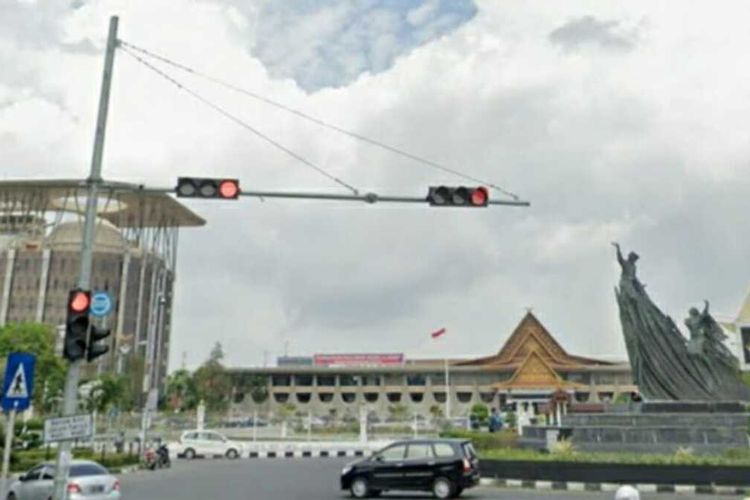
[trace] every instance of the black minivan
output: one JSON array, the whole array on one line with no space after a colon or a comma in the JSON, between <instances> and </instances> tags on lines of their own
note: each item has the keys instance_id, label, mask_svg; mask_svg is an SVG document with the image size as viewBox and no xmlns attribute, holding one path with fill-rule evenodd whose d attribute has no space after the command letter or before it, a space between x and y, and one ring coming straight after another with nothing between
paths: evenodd
<instances>
[{"instance_id":1,"label":"black minivan","mask_svg":"<svg viewBox=\"0 0 750 500\"><path fill-rule=\"evenodd\" d=\"M411 490L432 492L436 497L441 499L458 497L465 489L475 486L479 483L479 460L470 441L458 439L422 439L396 442L376 452L370 457L345 466L341 474L341 489L349 490L354 498L361 498L379 495L383 490Z\"/></svg>"}]
</instances>

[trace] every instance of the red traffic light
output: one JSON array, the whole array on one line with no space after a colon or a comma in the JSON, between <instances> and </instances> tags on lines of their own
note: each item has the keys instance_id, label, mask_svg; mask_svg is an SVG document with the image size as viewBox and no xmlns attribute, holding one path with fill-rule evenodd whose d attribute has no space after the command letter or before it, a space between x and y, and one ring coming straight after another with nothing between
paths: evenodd
<instances>
[{"instance_id":1,"label":"red traffic light","mask_svg":"<svg viewBox=\"0 0 750 500\"><path fill-rule=\"evenodd\" d=\"M238 198L240 190L238 181L234 180L223 180L219 185L218 191L221 198L231 199Z\"/></svg>"},{"instance_id":2,"label":"red traffic light","mask_svg":"<svg viewBox=\"0 0 750 500\"><path fill-rule=\"evenodd\" d=\"M77 313L82 313L86 312L89 308L91 302L90 297L90 292L79 290L75 290L70 293L69 297L68 306L69 311Z\"/></svg>"},{"instance_id":3,"label":"red traffic light","mask_svg":"<svg viewBox=\"0 0 750 500\"><path fill-rule=\"evenodd\" d=\"M477 187L471 194L470 200L472 205L477 206L487 206L489 196L487 188L483 187Z\"/></svg>"}]
</instances>

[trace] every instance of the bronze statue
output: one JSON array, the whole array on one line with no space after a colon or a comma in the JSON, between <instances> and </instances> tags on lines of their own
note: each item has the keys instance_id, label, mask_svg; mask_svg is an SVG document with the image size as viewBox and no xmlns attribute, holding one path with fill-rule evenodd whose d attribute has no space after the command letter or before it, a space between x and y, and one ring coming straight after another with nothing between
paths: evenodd
<instances>
[{"instance_id":1,"label":"bronze statue","mask_svg":"<svg viewBox=\"0 0 750 500\"><path fill-rule=\"evenodd\" d=\"M619 244L613 243L617 251L617 258L622 270L619 287L615 289L623 332L635 382L639 387L642 395L648 400L709 401L750 401L750 389L741 380L737 360L724 343L726 337L722 329L710 314L708 300L702 312L692 307L685 322L690 334L690 341L686 339L669 316L665 315L653 302L636 276L636 262L640 256L632 252L624 259Z\"/></svg>"}]
</instances>

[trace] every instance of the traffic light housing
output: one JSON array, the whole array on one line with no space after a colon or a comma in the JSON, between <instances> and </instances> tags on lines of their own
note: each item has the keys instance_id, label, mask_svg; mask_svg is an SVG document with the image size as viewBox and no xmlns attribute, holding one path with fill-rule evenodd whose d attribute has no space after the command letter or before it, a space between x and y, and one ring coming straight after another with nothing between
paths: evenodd
<instances>
[{"instance_id":1,"label":"traffic light housing","mask_svg":"<svg viewBox=\"0 0 750 500\"><path fill-rule=\"evenodd\" d=\"M239 179L220 178L179 177L175 188L175 192L178 197L213 199L237 199L240 194Z\"/></svg>"},{"instance_id":2,"label":"traffic light housing","mask_svg":"<svg viewBox=\"0 0 750 500\"><path fill-rule=\"evenodd\" d=\"M86 290L78 289L74 289L69 292L67 306L67 313L65 327L65 334L63 350L63 357L71 361L81 360L86 354L86 350L90 325L89 310L91 302L91 292Z\"/></svg>"},{"instance_id":3,"label":"traffic light housing","mask_svg":"<svg viewBox=\"0 0 750 500\"><path fill-rule=\"evenodd\" d=\"M90 362L99 357L105 354L109 351L109 346L101 344L97 342L110 336L112 330L108 328L107 329L94 326L91 326L88 341L86 355L87 361Z\"/></svg>"},{"instance_id":4,"label":"traffic light housing","mask_svg":"<svg viewBox=\"0 0 750 500\"><path fill-rule=\"evenodd\" d=\"M433 186L429 188L427 200L431 206L473 207L487 207L489 200L489 193L487 188L482 186L475 187L459 186Z\"/></svg>"}]
</instances>

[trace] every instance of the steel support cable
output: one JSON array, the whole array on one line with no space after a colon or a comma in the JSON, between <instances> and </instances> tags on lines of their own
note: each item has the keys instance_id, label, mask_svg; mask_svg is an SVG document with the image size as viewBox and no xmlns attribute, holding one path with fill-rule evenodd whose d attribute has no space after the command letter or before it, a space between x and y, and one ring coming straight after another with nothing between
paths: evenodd
<instances>
[{"instance_id":1,"label":"steel support cable","mask_svg":"<svg viewBox=\"0 0 750 500\"><path fill-rule=\"evenodd\" d=\"M120 40L120 45L171 66L209 81L233 91L258 100L309 121L318 125L386 150L401 156L451 174L489 187L514 199L519 202L518 195L493 183L419 156L399 148L340 127L320 119L249 90L239 87L230 83L189 67L165 57L127 42Z\"/></svg>"},{"instance_id":2,"label":"steel support cable","mask_svg":"<svg viewBox=\"0 0 750 500\"><path fill-rule=\"evenodd\" d=\"M166 80L187 93L192 97L255 135L293 158L311 168L320 174L353 192L355 195L359 195L359 190L304 157L264 134L243 120L184 85L171 76L146 61L131 50L121 41L121 50L149 69Z\"/></svg>"}]
</instances>

